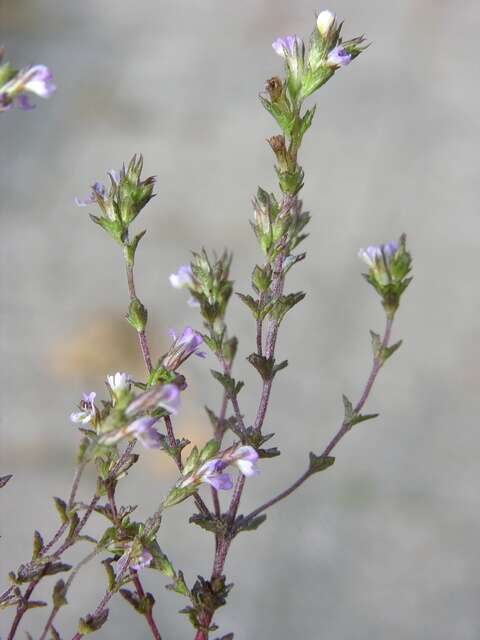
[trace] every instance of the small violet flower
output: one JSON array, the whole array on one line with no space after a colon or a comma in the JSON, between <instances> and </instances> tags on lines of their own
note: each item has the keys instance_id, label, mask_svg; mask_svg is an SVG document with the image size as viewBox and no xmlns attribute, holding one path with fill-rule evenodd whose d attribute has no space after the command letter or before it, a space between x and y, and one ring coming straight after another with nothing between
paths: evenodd
<instances>
[{"instance_id":1,"label":"small violet flower","mask_svg":"<svg viewBox=\"0 0 480 640\"><path fill-rule=\"evenodd\" d=\"M169 276L169 280L172 287L179 289L186 287L188 288L193 287L194 283L192 270L190 265L183 265L179 267L178 272L173 273ZM187 302L188 305L192 307L200 307L199 303L192 295Z\"/></svg>"},{"instance_id":2,"label":"small violet flower","mask_svg":"<svg viewBox=\"0 0 480 640\"><path fill-rule=\"evenodd\" d=\"M280 56L286 59L297 59L300 53L303 57L304 48L304 44L302 39L294 35L290 35L283 38L279 37L272 44L274 51Z\"/></svg>"},{"instance_id":3,"label":"small violet flower","mask_svg":"<svg viewBox=\"0 0 480 640\"><path fill-rule=\"evenodd\" d=\"M104 184L97 181L92 186L90 195L83 199L76 197L74 199L75 204L80 207L85 207L95 203L99 200L105 203L108 199L109 193L107 188ZM113 169L107 173L117 187L121 178L121 173Z\"/></svg>"},{"instance_id":4,"label":"small violet flower","mask_svg":"<svg viewBox=\"0 0 480 640\"><path fill-rule=\"evenodd\" d=\"M130 374L118 372L114 374L107 376L107 381L110 388L114 395L120 394L126 391L130 391L132 380Z\"/></svg>"},{"instance_id":5,"label":"small violet flower","mask_svg":"<svg viewBox=\"0 0 480 640\"><path fill-rule=\"evenodd\" d=\"M317 19L317 26L320 33L323 37L327 36L327 35L334 24L336 15L328 10L323 10L318 14Z\"/></svg>"},{"instance_id":6,"label":"small violet flower","mask_svg":"<svg viewBox=\"0 0 480 640\"><path fill-rule=\"evenodd\" d=\"M398 251L400 247L400 243L395 240L385 244L376 246L370 246L365 249L360 249L358 255L368 266L377 281L381 285L385 285L389 284L391 280L390 271L392 262L395 255Z\"/></svg>"},{"instance_id":7,"label":"small violet flower","mask_svg":"<svg viewBox=\"0 0 480 640\"><path fill-rule=\"evenodd\" d=\"M204 482L209 484L217 490L230 490L233 486L233 482L228 473L224 472L224 469L228 466L228 462L220 459L212 459L201 466L197 473L195 474L197 482Z\"/></svg>"},{"instance_id":8,"label":"small violet flower","mask_svg":"<svg viewBox=\"0 0 480 640\"><path fill-rule=\"evenodd\" d=\"M241 446L235 449L224 458L230 461L230 463L235 465L244 476L251 477L258 475L260 472L256 465L259 456L256 450L252 446L244 445L246 446Z\"/></svg>"},{"instance_id":9,"label":"small violet flower","mask_svg":"<svg viewBox=\"0 0 480 640\"><path fill-rule=\"evenodd\" d=\"M170 284L175 288L178 289L182 288L186 286L193 286L193 277L192 270L190 265L181 265L176 273L172 273L169 277Z\"/></svg>"},{"instance_id":10,"label":"small violet flower","mask_svg":"<svg viewBox=\"0 0 480 640\"><path fill-rule=\"evenodd\" d=\"M83 399L80 403L79 407L79 411L71 413L70 420L75 423L87 424L91 422L95 417L97 411L94 403L96 396L96 392L92 392L89 394L83 394Z\"/></svg>"},{"instance_id":11,"label":"small violet flower","mask_svg":"<svg viewBox=\"0 0 480 640\"><path fill-rule=\"evenodd\" d=\"M117 579L122 575L128 567L137 571L149 566L153 559L153 555L148 550L143 548L137 549L138 543L137 545L135 541L130 543L126 546L125 551L122 556L118 559L115 574Z\"/></svg>"},{"instance_id":12,"label":"small violet flower","mask_svg":"<svg viewBox=\"0 0 480 640\"><path fill-rule=\"evenodd\" d=\"M347 50L344 46L340 45L330 51L326 60L327 66L341 67L346 66L351 62L352 56Z\"/></svg>"},{"instance_id":13,"label":"small violet flower","mask_svg":"<svg viewBox=\"0 0 480 640\"><path fill-rule=\"evenodd\" d=\"M129 425L125 430L126 434L136 437L146 449L160 448L162 443L160 434L155 428L154 426L158 420L155 418L148 416L139 418Z\"/></svg>"},{"instance_id":14,"label":"small violet flower","mask_svg":"<svg viewBox=\"0 0 480 640\"><path fill-rule=\"evenodd\" d=\"M101 443L107 446L113 445L127 437L136 437L146 449L158 448L161 447L161 437L154 426L159 420L150 416L143 416L133 421L132 423L113 432L105 434L101 439Z\"/></svg>"},{"instance_id":15,"label":"small violet flower","mask_svg":"<svg viewBox=\"0 0 480 640\"><path fill-rule=\"evenodd\" d=\"M160 408L164 409L170 413L176 415L178 411L180 403L180 389L174 384L167 384L165 385L158 385L148 390L141 394L134 400L130 403L125 412L127 416L132 416L141 412L152 411Z\"/></svg>"},{"instance_id":16,"label":"small violet flower","mask_svg":"<svg viewBox=\"0 0 480 640\"><path fill-rule=\"evenodd\" d=\"M30 110L34 108L28 97L24 92L27 91L43 98L49 98L56 89L51 71L44 65L35 65L19 72L10 80L0 88L0 110L9 110L17 99L19 108L26 110Z\"/></svg>"},{"instance_id":17,"label":"small violet flower","mask_svg":"<svg viewBox=\"0 0 480 640\"><path fill-rule=\"evenodd\" d=\"M163 361L163 366L169 370L174 371L188 358L193 354L203 358L207 355L205 352L196 351L204 340L198 332L194 331L191 327L187 326L179 337L172 330L171 334L174 339L174 341Z\"/></svg>"}]
</instances>

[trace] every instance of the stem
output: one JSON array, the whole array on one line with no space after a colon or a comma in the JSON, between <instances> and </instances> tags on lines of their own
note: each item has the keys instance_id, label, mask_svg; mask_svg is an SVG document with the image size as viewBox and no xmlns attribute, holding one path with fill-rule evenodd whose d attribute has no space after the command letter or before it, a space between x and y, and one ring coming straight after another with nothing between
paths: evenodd
<instances>
[{"instance_id":1,"label":"stem","mask_svg":"<svg viewBox=\"0 0 480 640\"><path fill-rule=\"evenodd\" d=\"M102 550L100 547L96 547L95 550L83 558L75 567L70 574L68 579L65 584L65 589L64 593L66 595L74 579L81 569L84 566L98 554ZM47 634L59 610L59 609L54 606L47 621L39 640L45 640Z\"/></svg>"},{"instance_id":2,"label":"stem","mask_svg":"<svg viewBox=\"0 0 480 640\"><path fill-rule=\"evenodd\" d=\"M148 373L152 372L152 366L150 352L148 342L145 331L143 330L138 332L140 346L143 357ZM126 267L127 281L130 299L131 301L137 298L136 293L134 279L133 263L126 257Z\"/></svg>"},{"instance_id":3,"label":"stem","mask_svg":"<svg viewBox=\"0 0 480 640\"><path fill-rule=\"evenodd\" d=\"M285 490L256 509L245 517L248 522L264 511L288 496L307 480L311 474L308 468L292 485ZM381 358L375 357L373 361L372 368L361 396L354 408L354 413L359 413L366 402L369 396L376 378L383 364ZM340 428L325 448L320 457L327 457L330 453L351 428L344 419ZM381 345L381 351L387 347L390 340L393 319L387 316L386 325L384 334Z\"/></svg>"},{"instance_id":4,"label":"stem","mask_svg":"<svg viewBox=\"0 0 480 640\"><path fill-rule=\"evenodd\" d=\"M176 440L173 428L173 425L170 416L165 416L164 420L166 427L167 432L167 436L170 448L176 448ZM210 515L210 511L198 493L199 492L195 492L193 496L195 503L199 511L205 515ZM177 452L177 455L175 457L175 461L180 472L182 473L183 469L183 465L180 452Z\"/></svg>"},{"instance_id":5,"label":"stem","mask_svg":"<svg viewBox=\"0 0 480 640\"><path fill-rule=\"evenodd\" d=\"M162 640L160 633L153 617L152 609L149 608L145 613L145 617L150 628L152 633L153 638L156 640ZM137 593L140 598L145 598L145 594L146 595L141 582L136 571L131 569L131 573L133 577L133 580Z\"/></svg>"}]
</instances>

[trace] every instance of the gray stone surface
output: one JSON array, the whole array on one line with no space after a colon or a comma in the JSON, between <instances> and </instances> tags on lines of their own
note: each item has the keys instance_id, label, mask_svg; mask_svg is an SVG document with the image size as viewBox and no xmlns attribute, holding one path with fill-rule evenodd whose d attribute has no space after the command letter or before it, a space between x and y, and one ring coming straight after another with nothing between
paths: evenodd
<instances>
[{"instance_id":1,"label":"gray stone surface","mask_svg":"<svg viewBox=\"0 0 480 640\"><path fill-rule=\"evenodd\" d=\"M395 327L395 338L405 338L405 345L384 370L368 406L382 417L357 429L338 447L337 467L312 481L271 514L259 532L238 538L226 568L235 585L229 605L217 616L222 632L235 631L235 638L366 640L477 640L479 631L478 364L479 360L478 183L479 100L477 58L480 11L475 0L432 0L392 2L342 0L333 8L346 19L346 35L366 32L374 46L319 93L318 115L301 154L306 176L304 201L313 214L307 261L291 276L290 290L305 289L309 297L287 320L278 347L291 366L277 378L268 423L284 456L262 463L262 476L248 483L244 512L283 487L300 473L308 449L320 450L342 419L341 393L357 398L369 366L369 329L381 330L382 314L377 300L361 279L357 248L407 233L415 259L415 282L407 293ZM152 340L159 352L166 343L166 329L198 321L181 292L170 291L167 276L197 247L232 248L237 255L232 272L241 291L258 255L249 229L250 200L257 184L273 189L272 155L263 140L276 129L255 98L265 79L281 68L269 45L278 34L308 34L316 6L307 0L245 2L120 0L69 2L17 0L0 5L1 40L15 63L44 62L53 68L59 89L54 98L31 113L14 112L1 117L1 433L0 470L16 476L0 497L0 568L2 576L28 556L33 528L51 532L55 524L50 496L67 494L76 437L67 417L83 389L101 390L105 374L120 368L142 373L134 338L123 321L126 297L120 251L72 203L73 196L87 194L89 184L139 150L145 155L146 171L159 176L158 194L138 224L149 227L138 260L138 289L150 310ZM184 505L165 519L161 542L176 564L187 569L188 579L209 571L212 553L209 536L187 524L189 509ZM121 492L125 503L141 501L143 516L149 513L175 477L167 458L149 452ZM218 403L215 384L204 374L211 362L187 364L190 387L177 427L199 439L208 435L202 402ZM253 349L253 326L244 308L234 299L231 310L232 328L241 339L239 375L249 376L242 407L251 420L258 397L257 380L242 359ZM77 585L59 621L67 639L77 618L94 606L104 589L104 575L93 567ZM175 613L183 602L163 589L164 581L148 574L165 640L193 637L186 620ZM97 638L148 638L147 629L121 602L114 602L112 621ZM31 613L26 626L38 638L41 618ZM0 636L5 637L9 616L0 618Z\"/></svg>"}]
</instances>

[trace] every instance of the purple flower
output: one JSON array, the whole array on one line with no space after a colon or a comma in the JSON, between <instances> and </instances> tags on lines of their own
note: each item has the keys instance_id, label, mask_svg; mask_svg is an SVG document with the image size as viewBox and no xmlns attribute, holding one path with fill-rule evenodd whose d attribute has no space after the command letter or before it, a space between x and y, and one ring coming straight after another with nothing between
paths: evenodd
<instances>
[{"instance_id":1,"label":"purple flower","mask_svg":"<svg viewBox=\"0 0 480 640\"><path fill-rule=\"evenodd\" d=\"M235 465L244 476L249 477L258 475L260 472L256 465L259 456L256 450L252 447L248 445L238 447L234 450L225 458Z\"/></svg>"},{"instance_id":2,"label":"purple flower","mask_svg":"<svg viewBox=\"0 0 480 640\"><path fill-rule=\"evenodd\" d=\"M162 443L160 435L154 426L159 419L148 416L139 418L129 425L125 430L125 434L135 436L146 449L160 448Z\"/></svg>"},{"instance_id":3,"label":"purple flower","mask_svg":"<svg viewBox=\"0 0 480 640\"><path fill-rule=\"evenodd\" d=\"M180 403L180 392L177 386L173 384L158 385L148 390L141 394L134 400L130 403L125 412L128 417L141 412L152 411L159 408L163 408L170 413L177 414Z\"/></svg>"},{"instance_id":4,"label":"purple flower","mask_svg":"<svg viewBox=\"0 0 480 640\"><path fill-rule=\"evenodd\" d=\"M233 483L229 474L224 472L224 469L228 466L228 462L220 459L212 459L201 466L197 473L195 475L198 481L207 483L214 487L217 490L228 490L233 487Z\"/></svg>"},{"instance_id":5,"label":"purple flower","mask_svg":"<svg viewBox=\"0 0 480 640\"><path fill-rule=\"evenodd\" d=\"M91 194L87 197L83 199L77 198L76 196L74 200L76 205L80 207L84 207L97 202L97 198L105 200L107 196L107 190L104 184L99 182L95 182L91 188Z\"/></svg>"},{"instance_id":6,"label":"purple flower","mask_svg":"<svg viewBox=\"0 0 480 640\"><path fill-rule=\"evenodd\" d=\"M0 110L9 110L17 98L19 107L24 110L30 110L35 107L24 94L25 90L43 98L47 98L51 96L56 89L51 71L44 65L35 65L19 72L2 87L0 89L1 98L0 101Z\"/></svg>"},{"instance_id":7,"label":"purple flower","mask_svg":"<svg viewBox=\"0 0 480 640\"><path fill-rule=\"evenodd\" d=\"M137 571L149 566L153 560L153 556L147 549L143 548L138 540L134 540L126 545L123 555L118 559L116 567L115 575L117 579L122 575L128 567Z\"/></svg>"},{"instance_id":8,"label":"purple flower","mask_svg":"<svg viewBox=\"0 0 480 640\"><path fill-rule=\"evenodd\" d=\"M375 279L381 285L388 285L391 281L391 276L390 271L392 262L400 247L400 243L396 241L392 241L382 245L375 245L369 246L365 249L360 249L358 255L368 266Z\"/></svg>"},{"instance_id":9,"label":"purple flower","mask_svg":"<svg viewBox=\"0 0 480 640\"><path fill-rule=\"evenodd\" d=\"M71 413L70 420L75 423L88 424L95 418L96 414L96 408L94 402L96 395L95 391L88 394L83 394L83 399L80 403L79 407L79 411Z\"/></svg>"},{"instance_id":10,"label":"purple flower","mask_svg":"<svg viewBox=\"0 0 480 640\"><path fill-rule=\"evenodd\" d=\"M27 70L21 80L24 88L25 89L43 98L47 98L51 96L56 89L56 86L53 82L53 76L50 70L44 65L36 65Z\"/></svg>"},{"instance_id":11,"label":"purple flower","mask_svg":"<svg viewBox=\"0 0 480 640\"><path fill-rule=\"evenodd\" d=\"M134 558L133 557L130 566L131 568L137 571L144 568L149 566L153 560L153 556L147 549L143 549L142 553Z\"/></svg>"},{"instance_id":12,"label":"purple flower","mask_svg":"<svg viewBox=\"0 0 480 640\"><path fill-rule=\"evenodd\" d=\"M326 61L328 66L332 66L339 67L346 66L352 61L352 56L347 50L344 46L340 45L332 49L329 54Z\"/></svg>"},{"instance_id":13,"label":"purple flower","mask_svg":"<svg viewBox=\"0 0 480 640\"><path fill-rule=\"evenodd\" d=\"M193 285L193 277L192 270L190 265L183 265L179 267L178 272L173 273L169 276L169 280L172 287L178 289L182 288L186 286L188 287Z\"/></svg>"},{"instance_id":14,"label":"purple flower","mask_svg":"<svg viewBox=\"0 0 480 640\"><path fill-rule=\"evenodd\" d=\"M280 56L286 59L297 59L300 54L303 58L304 46L302 39L294 35L290 35L283 38L279 37L272 44L274 51Z\"/></svg>"},{"instance_id":15,"label":"purple flower","mask_svg":"<svg viewBox=\"0 0 480 640\"><path fill-rule=\"evenodd\" d=\"M165 368L172 371L176 370L187 358L194 354L200 357L205 357L206 353L197 351L203 340L202 336L190 327L188 325L184 330L181 335L177 337L173 331L171 332L174 342L170 348L162 363Z\"/></svg>"}]
</instances>

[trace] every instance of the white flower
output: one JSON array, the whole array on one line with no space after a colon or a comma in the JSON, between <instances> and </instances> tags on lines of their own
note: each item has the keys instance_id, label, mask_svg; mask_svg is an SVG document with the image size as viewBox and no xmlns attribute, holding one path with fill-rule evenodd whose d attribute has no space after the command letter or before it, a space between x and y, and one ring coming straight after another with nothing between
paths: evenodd
<instances>
[{"instance_id":1,"label":"white flower","mask_svg":"<svg viewBox=\"0 0 480 640\"><path fill-rule=\"evenodd\" d=\"M107 381L110 388L114 394L115 394L130 390L132 379L130 375L131 374L118 372L114 374L107 376Z\"/></svg>"}]
</instances>

